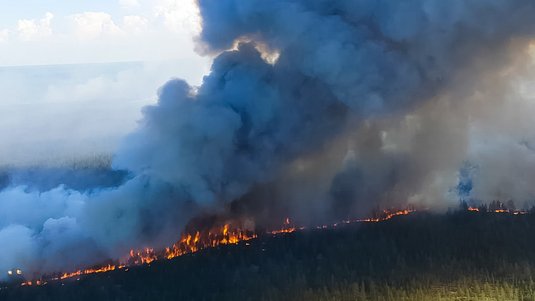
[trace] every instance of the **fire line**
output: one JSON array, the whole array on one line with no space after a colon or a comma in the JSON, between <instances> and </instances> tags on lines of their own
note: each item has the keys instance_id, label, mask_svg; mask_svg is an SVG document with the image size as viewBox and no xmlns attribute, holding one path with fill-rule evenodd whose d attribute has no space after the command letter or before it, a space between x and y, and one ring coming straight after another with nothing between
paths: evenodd
<instances>
[{"instance_id":1,"label":"fire line","mask_svg":"<svg viewBox=\"0 0 535 301\"><path fill-rule=\"evenodd\" d=\"M116 270L128 270L128 267L149 264L157 260L167 260L188 254L196 253L201 250L218 247L224 245L230 245L255 239L259 236L253 231L247 230L234 226L231 223L227 223L222 226L205 232L197 231L194 233L183 233L179 241L162 251L158 252L151 248L146 248L139 251L131 250L126 260L118 264L108 264L95 268L80 270L73 272L56 274L53 276L42 276L40 280L28 281L21 283L22 286L30 286L34 285L38 286L45 285L49 282L63 280L93 274L104 273ZM396 216L411 214L417 210L411 209L406 209L404 210L385 210L378 214L372 218L348 220L333 224L317 226L316 229L324 229L335 228L342 224L382 222L391 219ZM281 228L276 230L267 231L266 234L271 235L279 235L291 233L307 229L307 227L297 227L291 222L290 218L286 218Z\"/></svg>"}]
</instances>

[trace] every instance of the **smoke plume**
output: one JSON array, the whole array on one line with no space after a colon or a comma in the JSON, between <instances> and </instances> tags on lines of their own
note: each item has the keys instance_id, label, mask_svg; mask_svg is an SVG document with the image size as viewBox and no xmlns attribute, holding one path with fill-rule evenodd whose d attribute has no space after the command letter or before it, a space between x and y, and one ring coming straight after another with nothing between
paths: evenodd
<instances>
[{"instance_id":1,"label":"smoke plume","mask_svg":"<svg viewBox=\"0 0 535 301\"><path fill-rule=\"evenodd\" d=\"M145 108L138 129L126 137L109 165L97 168L6 170L0 180L0 243L2 250L0 272L16 266L35 273L71 269L126 254L130 248L168 246L190 219L205 211L235 210L253 215L259 224L290 215L302 223L367 214L375 206L399 206L416 203L439 209L449 207L460 199L459 182L470 181L470 188L461 195L476 199L508 198L521 202L533 200L535 192L527 180L535 171L535 137L530 126L531 84L524 79L535 73L529 44L535 33L535 3L530 0L441 1L437 0L392 1L316 0L198 0L204 27L198 41L199 52L218 54L200 88L177 79L167 82L159 91L157 104Z\"/></svg>"}]
</instances>

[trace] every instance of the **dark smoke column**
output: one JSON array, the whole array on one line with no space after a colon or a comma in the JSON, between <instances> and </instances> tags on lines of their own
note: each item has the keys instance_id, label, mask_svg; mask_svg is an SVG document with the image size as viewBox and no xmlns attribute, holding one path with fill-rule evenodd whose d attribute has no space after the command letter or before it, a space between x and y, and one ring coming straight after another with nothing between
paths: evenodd
<instances>
[{"instance_id":1,"label":"dark smoke column","mask_svg":"<svg viewBox=\"0 0 535 301\"><path fill-rule=\"evenodd\" d=\"M199 0L203 22L202 45L207 51L223 52L214 60L211 73L196 93L184 82L177 80L167 83L161 90L158 105L146 108L142 128L127 139L115 165L172 185L186 195L188 199L201 206L229 202L247 193L253 185L274 180L284 166L298 158L317 151L332 140L348 131L347 120L351 119L353 127L366 118L407 111L445 89L451 89L451 81L460 72L465 72L475 59L494 64L492 60L506 50L512 38L533 35L535 2L526 0L506 1L405 1L277 0ZM281 55L273 65L266 61L257 49L269 49ZM240 41L248 41L232 51L225 51ZM497 20L509 20L498 24Z\"/></svg>"}]
</instances>

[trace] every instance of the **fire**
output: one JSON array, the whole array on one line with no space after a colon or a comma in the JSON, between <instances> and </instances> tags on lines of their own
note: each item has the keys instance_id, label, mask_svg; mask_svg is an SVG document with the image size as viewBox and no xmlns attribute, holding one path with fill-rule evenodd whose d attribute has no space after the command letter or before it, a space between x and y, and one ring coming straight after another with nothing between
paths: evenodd
<instances>
[{"instance_id":1,"label":"fire","mask_svg":"<svg viewBox=\"0 0 535 301\"><path fill-rule=\"evenodd\" d=\"M42 286L47 284L47 282L39 280L35 280L37 281L28 281L21 283L21 286L31 286L35 285L36 286Z\"/></svg>"},{"instance_id":2,"label":"fire","mask_svg":"<svg viewBox=\"0 0 535 301\"><path fill-rule=\"evenodd\" d=\"M357 220L359 222L380 222L385 221L391 219L396 216L407 215L411 214L412 213L416 211L413 209L406 209L404 210L400 210L396 211L386 210L382 211L382 213L373 218L372 218Z\"/></svg>"},{"instance_id":3,"label":"fire","mask_svg":"<svg viewBox=\"0 0 535 301\"><path fill-rule=\"evenodd\" d=\"M132 249L125 260L121 261L121 264L108 264L101 267L76 271L62 274L34 281L22 282L22 286L41 285L47 284L46 280L53 281L63 280L90 274L103 273L121 269L129 270L125 267L138 265L149 264L157 260L170 259L188 254L194 253L202 250L219 246L236 244L254 239L259 236L252 230L247 230L246 227L238 222L229 222L218 226L214 226L206 231L188 231L184 232L176 243L162 251L158 252L151 248L146 248L141 250L137 250ZM412 209L404 210L385 210L371 218L366 219L350 220L343 221L344 224L359 222L379 222L391 219L396 216L409 214L416 211ZM283 223L281 229L266 232L270 235L276 235L295 232L306 229L305 227L298 227L292 222L290 218L286 218ZM324 229L338 226L338 223L330 225L324 225L316 228Z\"/></svg>"},{"instance_id":4,"label":"fire","mask_svg":"<svg viewBox=\"0 0 535 301\"><path fill-rule=\"evenodd\" d=\"M158 257L152 248L145 248L144 250L138 251L130 250L128 263L131 265L134 265L149 264L154 261L158 259Z\"/></svg>"},{"instance_id":5,"label":"fire","mask_svg":"<svg viewBox=\"0 0 535 301\"><path fill-rule=\"evenodd\" d=\"M503 203L499 202L494 202L494 206L490 206L490 208L487 208L487 206L478 207L474 207L470 206L466 209L470 212L478 212L495 213L504 214L523 215L528 214L528 211L523 210L509 209L505 207Z\"/></svg>"},{"instance_id":6,"label":"fire","mask_svg":"<svg viewBox=\"0 0 535 301\"><path fill-rule=\"evenodd\" d=\"M58 277L52 278L52 280L62 280L75 277L77 276L86 275L90 274L103 273L116 270L116 269L120 269L124 268L124 265L115 265L109 264L107 265L102 267L91 269L79 270L74 272L68 273L64 273Z\"/></svg>"},{"instance_id":7,"label":"fire","mask_svg":"<svg viewBox=\"0 0 535 301\"><path fill-rule=\"evenodd\" d=\"M75 271L33 281L28 281L21 283L22 286L43 285L47 284L47 280L52 281L62 280L85 275L108 272L121 269L129 270L125 267L138 265L149 264L157 260L170 259L184 255L194 253L206 249L224 245L236 244L254 239L259 236L252 230L246 230L247 227L238 222L234 221L216 225L204 231L187 231L183 233L178 241L170 247L158 252L151 248L147 248L140 250L130 250L126 260L116 264L109 264L95 268ZM336 227L341 224L360 223L373 223L387 221L397 216L408 215L416 211L412 208L401 210L384 210L376 213L370 218L350 220L345 220L339 223L317 226L316 229L326 229ZM503 214L522 215L529 213L523 210L512 210L501 207L489 209L474 207L468 207L467 210L474 213L487 212ZM283 223L280 229L265 232L270 235L277 235L296 232L307 228L303 227L297 227L290 218L286 218ZM21 270L9 270L10 275L15 273L22 274Z\"/></svg>"},{"instance_id":8,"label":"fire","mask_svg":"<svg viewBox=\"0 0 535 301\"><path fill-rule=\"evenodd\" d=\"M286 218L284 222L283 226L281 229L275 230L269 232L270 234L275 235L283 233L290 233L294 232L298 230L294 225L293 227L290 218ZM298 229L300 229L300 230L304 229L304 227Z\"/></svg>"},{"instance_id":9,"label":"fire","mask_svg":"<svg viewBox=\"0 0 535 301\"><path fill-rule=\"evenodd\" d=\"M170 259L190 253L194 253L201 250L212 247L216 247L222 245L236 244L242 241L252 240L258 236L251 231L244 230L231 224L227 223L222 226L223 227L210 229L209 231L203 232L197 231L194 233L186 233L182 234L181 239L171 247L166 248L164 257Z\"/></svg>"},{"instance_id":10,"label":"fire","mask_svg":"<svg viewBox=\"0 0 535 301\"><path fill-rule=\"evenodd\" d=\"M344 220L338 223L335 223L331 225L325 225L317 226L316 229L327 229L337 227L342 224L361 223L374 223L386 221L391 219L396 216L408 215L417 211L411 208L410 209L400 210L389 210L387 209L374 214L374 217L370 218L363 219L349 220Z\"/></svg>"}]
</instances>

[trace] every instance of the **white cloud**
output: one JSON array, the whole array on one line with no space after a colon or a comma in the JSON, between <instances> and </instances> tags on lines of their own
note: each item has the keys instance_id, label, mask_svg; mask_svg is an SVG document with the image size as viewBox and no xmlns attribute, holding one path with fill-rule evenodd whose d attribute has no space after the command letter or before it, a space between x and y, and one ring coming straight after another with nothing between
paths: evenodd
<instances>
[{"instance_id":1,"label":"white cloud","mask_svg":"<svg viewBox=\"0 0 535 301\"><path fill-rule=\"evenodd\" d=\"M118 35L123 33L119 26L116 25L113 20L111 15L103 12L85 12L83 13L75 14L70 17L74 25L74 32L76 37L83 40L88 39L94 39L103 36Z\"/></svg>"},{"instance_id":2,"label":"white cloud","mask_svg":"<svg viewBox=\"0 0 535 301\"><path fill-rule=\"evenodd\" d=\"M5 29L1 29L0 32L0 43L7 42L9 38L9 30Z\"/></svg>"},{"instance_id":3,"label":"white cloud","mask_svg":"<svg viewBox=\"0 0 535 301\"><path fill-rule=\"evenodd\" d=\"M201 21L198 7L196 4L195 0L160 0L158 4L155 7L154 11L156 16L162 18L167 29L174 32L181 32L185 31L192 34L198 34L201 30Z\"/></svg>"},{"instance_id":4,"label":"white cloud","mask_svg":"<svg viewBox=\"0 0 535 301\"><path fill-rule=\"evenodd\" d=\"M200 19L195 0L138 0L122 2L122 4L140 5L112 12L104 10L76 11L65 15L53 10L42 18L38 18L21 16L20 21L0 28L0 65L41 65L112 62L117 61L137 61L186 60L199 63L198 69L206 69L205 64L209 64L210 58L200 58L195 49L193 38L200 30Z\"/></svg>"},{"instance_id":5,"label":"white cloud","mask_svg":"<svg viewBox=\"0 0 535 301\"><path fill-rule=\"evenodd\" d=\"M43 18L39 20L31 19L22 19L18 21L17 26L18 35L21 40L26 41L40 40L52 35L51 21L54 17L53 13L47 12Z\"/></svg>"},{"instance_id":6,"label":"white cloud","mask_svg":"<svg viewBox=\"0 0 535 301\"><path fill-rule=\"evenodd\" d=\"M123 28L124 32L129 33L139 33L147 31L149 22L146 18L140 16L132 15L130 16L124 16L123 19Z\"/></svg>"}]
</instances>

